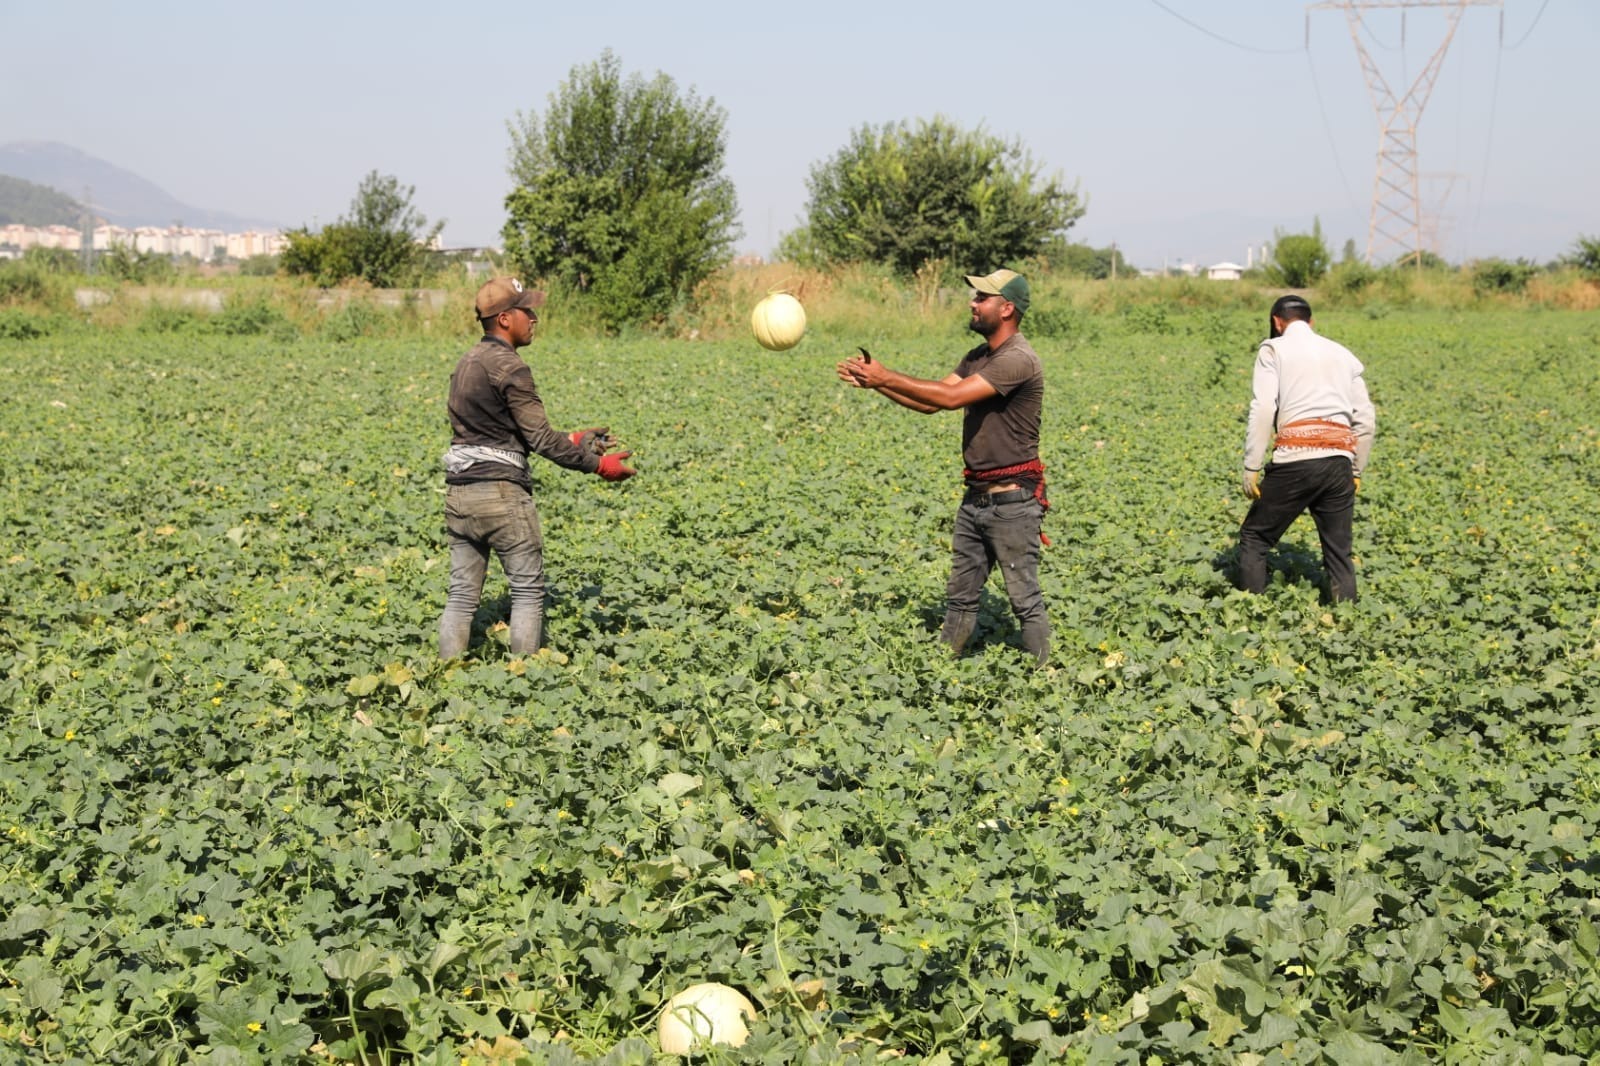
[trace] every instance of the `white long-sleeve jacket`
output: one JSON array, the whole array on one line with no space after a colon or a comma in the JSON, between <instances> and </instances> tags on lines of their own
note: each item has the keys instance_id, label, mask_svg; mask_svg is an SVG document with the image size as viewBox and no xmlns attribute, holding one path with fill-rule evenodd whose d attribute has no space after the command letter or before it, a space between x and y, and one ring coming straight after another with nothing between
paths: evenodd
<instances>
[{"instance_id":1,"label":"white long-sleeve jacket","mask_svg":"<svg viewBox=\"0 0 1600 1066\"><path fill-rule=\"evenodd\" d=\"M1263 468L1269 447L1283 427L1306 420L1326 420L1350 426L1358 442L1352 460L1352 476L1360 477L1366 465L1375 435L1375 410L1365 385L1363 364L1343 346L1314 332L1308 322L1290 322L1282 335L1262 342L1253 373L1253 398L1250 406L1244 452L1244 468L1252 472ZM1280 463L1349 453L1335 448L1278 448L1272 460Z\"/></svg>"}]
</instances>

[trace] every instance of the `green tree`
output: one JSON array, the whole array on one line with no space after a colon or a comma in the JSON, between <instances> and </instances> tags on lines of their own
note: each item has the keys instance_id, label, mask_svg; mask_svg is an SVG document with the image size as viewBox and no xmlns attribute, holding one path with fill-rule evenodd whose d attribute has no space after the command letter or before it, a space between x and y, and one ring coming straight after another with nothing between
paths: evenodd
<instances>
[{"instance_id":1,"label":"green tree","mask_svg":"<svg viewBox=\"0 0 1600 1066\"><path fill-rule=\"evenodd\" d=\"M358 278L380 289L413 284L420 278L429 249L444 226L443 220L430 226L426 218L412 204L415 187L401 186L397 178L378 174L375 169L362 179L348 215L314 233L304 226L286 233L287 245L281 257L281 266L286 274L312 276L318 285L327 286Z\"/></svg>"},{"instance_id":2,"label":"green tree","mask_svg":"<svg viewBox=\"0 0 1600 1066\"><path fill-rule=\"evenodd\" d=\"M1344 295L1355 295L1368 289L1379 278L1379 272L1360 258L1343 259L1331 268L1324 281L1324 288L1328 291Z\"/></svg>"},{"instance_id":3,"label":"green tree","mask_svg":"<svg viewBox=\"0 0 1600 1066\"><path fill-rule=\"evenodd\" d=\"M1520 294L1526 291L1528 284L1539 272L1538 266L1525 260L1509 261L1499 258L1490 258L1474 262L1471 266L1471 279L1475 294L1485 296L1497 293Z\"/></svg>"},{"instance_id":4,"label":"green tree","mask_svg":"<svg viewBox=\"0 0 1600 1066\"><path fill-rule=\"evenodd\" d=\"M1580 235L1575 242L1574 246L1567 260L1588 278L1600 280L1600 237L1592 237Z\"/></svg>"},{"instance_id":5,"label":"green tree","mask_svg":"<svg viewBox=\"0 0 1600 1066\"><path fill-rule=\"evenodd\" d=\"M1113 277L1132 277L1137 275L1137 271L1129 265L1119 250L1110 247L1097 249L1085 244L1068 242L1059 237L1048 244L1041 254L1052 267L1066 274L1096 279L1107 279Z\"/></svg>"},{"instance_id":6,"label":"green tree","mask_svg":"<svg viewBox=\"0 0 1600 1066\"><path fill-rule=\"evenodd\" d=\"M170 277L175 272L172 262L168 257L150 250L138 251L126 244L114 243L97 259L100 272L115 279L141 284Z\"/></svg>"},{"instance_id":7,"label":"green tree","mask_svg":"<svg viewBox=\"0 0 1600 1066\"><path fill-rule=\"evenodd\" d=\"M239 264L240 274L244 276L269 277L277 274L279 266L278 255L256 254L245 259Z\"/></svg>"},{"instance_id":8,"label":"green tree","mask_svg":"<svg viewBox=\"0 0 1600 1066\"><path fill-rule=\"evenodd\" d=\"M735 189L725 172L727 114L715 101L680 91L668 75L624 77L620 60L607 49L596 62L577 66L549 99L545 113L520 113L509 126L512 140L510 172L515 187L506 200L508 218L501 234L513 270L591 298L595 316L607 328L662 318L728 259L739 230Z\"/></svg>"},{"instance_id":9,"label":"green tree","mask_svg":"<svg viewBox=\"0 0 1600 1066\"><path fill-rule=\"evenodd\" d=\"M68 249L34 246L24 251L21 262L26 266L48 274L75 274L83 272L79 253Z\"/></svg>"},{"instance_id":10,"label":"green tree","mask_svg":"<svg viewBox=\"0 0 1600 1066\"><path fill-rule=\"evenodd\" d=\"M910 275L930 262L944 262L970 269L985 269L1035 256L1084 214L1077 190L1064 187L1058 175L1044 178L1021 145L980 131L965 131L945 118L862 127L837 154L812 168L808 181L809 198L804 226L784 237L779 254L803 263L876 262Z\"/></svg>"},{"instance_id":11,"label":"green tree","mask_svg":"<svg viewBox=\"0 0 1600 1066\"><path fill-rule=\"evenodd\" d=\"M280 255L280 266L284 273L291 276L309 276L319 286L332 286L356 274L353 260L346 254L349 244L342 223L332 223L315 232L304 226L286 232L284 249Z\"/></svg>"},{"instance_id":12,"label":"green tree","mask_svg":"<svg viewBox=\"0 0 1600 1066\"><path fill-rule=\"evenodd\" d=\"M1316 284L1328 272L1331 257L1322 233L1319 220L1315 219L1311 234L1284 234L1275 231L1272 260L1267 269L1268 281L1289 288L1302 288Z\"/></svg>"}]
</instances>

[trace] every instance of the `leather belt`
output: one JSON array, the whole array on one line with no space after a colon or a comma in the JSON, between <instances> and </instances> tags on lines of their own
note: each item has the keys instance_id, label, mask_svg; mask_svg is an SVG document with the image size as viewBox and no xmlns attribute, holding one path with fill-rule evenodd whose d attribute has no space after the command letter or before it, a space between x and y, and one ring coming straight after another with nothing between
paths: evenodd
<instances>
[{"instance_id":1,"label":"leather belt","mask_svg":"<svg viewBox=\"0 0 1600 1066\"><path fill-rule=\"evenodd\" d=\"M998 492L990 492L983 490L969 490L964 502L980 507L988 507L1030 499L1034 497L1034 492L1026 487Z\"/></svg>"}]
</instances>

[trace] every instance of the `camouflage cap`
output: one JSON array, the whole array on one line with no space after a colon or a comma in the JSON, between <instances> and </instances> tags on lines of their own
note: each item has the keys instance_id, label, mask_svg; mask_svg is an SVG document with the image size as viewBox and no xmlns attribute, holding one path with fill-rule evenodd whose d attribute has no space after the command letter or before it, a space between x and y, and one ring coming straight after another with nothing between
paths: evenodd
<instances>
[{"instance_id":1,"label":"camouflage cap","mask_svg":"<svg viewBox=\"0 0 1600 1066\"><path fill-rule=\"evenodd\" d=\"M478 291L475 302L476 315L480 320L493 317L503 312L518 308L533 311L545 303L545 293L525 288L519 279L507 277L490 279Z\"/></svg>"}]
</instances>

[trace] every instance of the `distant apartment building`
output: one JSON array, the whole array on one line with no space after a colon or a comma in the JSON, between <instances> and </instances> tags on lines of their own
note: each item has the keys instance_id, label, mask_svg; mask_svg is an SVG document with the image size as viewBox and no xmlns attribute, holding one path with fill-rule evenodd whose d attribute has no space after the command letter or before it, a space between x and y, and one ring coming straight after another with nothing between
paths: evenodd
<instances>
[{"instance_id":1,"label":"distant apartment building","mask_svg":"<svg viewBox=\"0 0 1600 1066\"><path fill-rule=\"evenodd\" d=\"M76 228L60 225L54 225L37 227L18 224L9 224L0 228L0 244L13 246L23 251L33 247L79 249L81 242L81 234Z\"/></svg>"},{"instance_id":2,"label":"distant apartment building","mask_svg":"<svg viewBox=\"0 0 1600 1066\"><path fill-rule=\"evenodd\" d=\"M277 255L287 246L287 239L278 231L233 233L179 226L159 227L145 226L132 228L102 224L93 229L92 246L95 251L107 251L118 245L137 252L174 256L188 255L200 260L211 260L220 253L236 260L259 255ZM10 248L20 252L35 247L81 250L82 236L80 229L64 225L34 226L8 224L0 227L0 248Z\"/></svg>"},{"instance_id":3,"label":"distant apartment building","mask_svg":"<svg viewBox=\"0 0 1600 1066\"><path fill-rule=\"evenodd\" d=\"M226 235L226 254L229 258L242 260L260 255L274 256L280 254L287 245L287 240L282 233L275 231L266 232L246 231L242 233L230 233Z\"/></svg>"}]
</instances>

